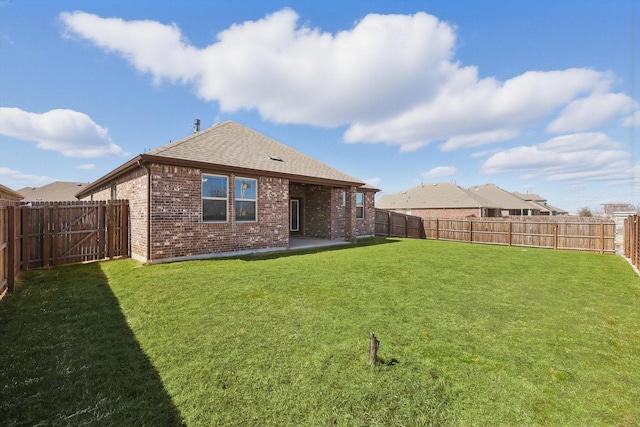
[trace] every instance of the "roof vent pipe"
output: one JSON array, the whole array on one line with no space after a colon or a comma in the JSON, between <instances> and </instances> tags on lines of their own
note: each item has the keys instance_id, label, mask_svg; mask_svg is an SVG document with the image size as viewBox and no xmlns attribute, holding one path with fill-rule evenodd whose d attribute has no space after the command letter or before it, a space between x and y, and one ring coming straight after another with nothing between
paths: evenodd
<instances>
[{"instance_id":1,"label":"roof vent pipe","mask_svg":"<svg viewBox=\"0 0 640 427\"><path fill-rule=\"evenodd\" d=\"M199 132L200 130L200 121L199 119L195 119L193 125L194 133Z\"/></svg>"}]
</instances>

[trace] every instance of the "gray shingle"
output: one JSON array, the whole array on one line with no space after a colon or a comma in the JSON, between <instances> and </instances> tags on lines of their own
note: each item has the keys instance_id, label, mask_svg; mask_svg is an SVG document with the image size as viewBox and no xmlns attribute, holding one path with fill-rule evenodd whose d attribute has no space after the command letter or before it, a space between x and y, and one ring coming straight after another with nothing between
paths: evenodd
<instances>
[{"instance_id":1,"label":"gray shingle","mask_svg":"<svg viewBox=\"0 0 640 427\"><path fill-rule=\"evenodd\" d=\"M283 174L353 183L359 185L365 184L357 179L249 128L232 121L227 121L145 153L145 155L163 157L185 161L201 162L210 164L269 172L275 174Z\"/></svg>"}]
</instances>

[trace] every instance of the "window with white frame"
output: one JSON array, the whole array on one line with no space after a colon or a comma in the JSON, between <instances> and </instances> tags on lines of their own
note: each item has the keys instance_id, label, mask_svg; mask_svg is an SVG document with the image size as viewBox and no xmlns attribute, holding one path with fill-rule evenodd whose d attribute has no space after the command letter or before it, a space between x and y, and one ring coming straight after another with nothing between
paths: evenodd
<instances>
[{"instance_id":1,"label":"window with white frame","mask_svg":"<svg viewBox=\"0 0 640 427\"><path fill-rule=\"evenodd\" d=\"M365 210L364 203L364 193L356 193L356 218L359 219L364 219L364 208Z\"/></svg>"},{"instance_id":2,"label":"window with white frame","mask_svg":"<svg viewBox=\"0 0 640 427\"><path fill-rule=\"evenodd\" d=\"M226 222L228 214L228 178L224 176L202 174L202 218L204 222Z\"/></svg>"},{"instance_id":3,"label":"window with white frame","mask_svg":"<svg viewBox=\"0 0 640 427\"><path fill-rule=\"evenodd\" d=\"M235 192L235 219L239 222L252 222L257 220L256 211L257 213L257 180L249 178L241 178L237 177L234 182Z\"/></svg>"}]
</instances>

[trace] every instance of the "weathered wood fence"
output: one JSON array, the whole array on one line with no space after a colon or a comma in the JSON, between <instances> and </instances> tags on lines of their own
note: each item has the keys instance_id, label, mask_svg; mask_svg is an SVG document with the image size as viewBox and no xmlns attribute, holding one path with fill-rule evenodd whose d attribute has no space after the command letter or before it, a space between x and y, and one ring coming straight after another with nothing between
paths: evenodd
<instances>
[{"instance_id":1,"label":"weathered wood fence","mask_svg":"<svg viewBox=\"0 0 640 427\"><path fill-rule=\"evenodd\" d=\"M384 210L376 209L376 235L391 237L402 237L434 239L498 245L532 247L595 252L611 254L616 253L615 242L616 226L614 221L591 218L559 217L530 217L446 219L436 218L427 219Z\"/></svg>"},{"instance_id":2,"label":"weathered wood fence","mask_svg":"<svg viewBox=\"0 0 640 427\"><path fill-rule=\"evenodd\" d=\"M423 222L422 218L418 216L413 216L391 211L379 209L375 209L375 234L379 236L392 237L399 237L424 239L425 237Z\"/></svg>"},{"instance_id":3,"label":"weathered wood fence","mask_svg":"<svg viewBox=\"0 0 640 427\"><path fill-rule=\"evenodd\" d=\"M0 200L0 295L14 290L16 277L19 272L36 268L91 261L129 255L129 206L127 200L79 202L33 202L27 205L20 205Z\"/></svg>"},{"instance_id":4,"label":"weathered wood fence","mask_svg":"<svg viewBox=\"0 0 640 427\"><path fill-rule=\"evenodd\" d=\"M632 264L638 269L640 269L640 215L633 215L625 219L624 228L624 249L625 257L629 259Z\"/></svg>"}]
</instances>

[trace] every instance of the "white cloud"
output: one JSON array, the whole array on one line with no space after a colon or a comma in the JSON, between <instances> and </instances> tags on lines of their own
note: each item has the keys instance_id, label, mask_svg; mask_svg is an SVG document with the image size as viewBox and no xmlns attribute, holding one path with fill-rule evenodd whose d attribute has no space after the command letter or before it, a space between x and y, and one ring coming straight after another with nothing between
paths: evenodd
<instances>
[{"instance_id":1,"label":"white cloud","mask_svg":"<svg viewBox=\"0 0 640 427\"><path fill-rule=\"evenodd\" d=\"M557 112L564 109L563 115L550 126L558 129L584 127L586 118L602 123L621 111L620 103L630 100L623 94L608 94L613 75L589 69L570 69L558 71L530 71L502 82L492 78L479 78L477 67L460 65L454 57L456 40L455 28L429 14L399 15L367 15L352 28L333 34L299 24L299 17L293 10L286 8L258 20L236 24L219 33L215 41L203 48L193 47L175 24L167 25L152 21L127 21L117 18L104 18L83 12L61 13L67 36L87 39L103 50L120 54L141 72L150 74L156 84L165 81L192 85L200 99L219 102L222 111L231 112L243 109L256 109L263 118L274 122L306 124L329 127L346 126L345 142L387 143L400 146L401 151L410 151L435 141L444 142L444 151L476 146L513 139L529 128L552 119ZM607 101L590 115L585 115L585 109L597 103L598 99Z\"/></svg>"},{"instance_id":2,"label":"white cloud","mask_svg":"<svg viewBox=\"0 0 640 427\"><path fill-rule=\"evenodd\" d=\"M4 185L14 190L18 190L27 187L39 187L50 183L56 181L56 179L49 177L26 174L6 167L0 167L0 182Z\"/></svg>"},{"instance_id":3,"label":"white cloud","mask_svg":"<svg viewBox=\"0 0 640 427\"><path fill-rule=\"evenodd\" d=\"M482 171L487 174L506 173L519 173L528 179L541 178L551 181L585 181L626 180L630 178L632 173L631 154L623 149L623 145L610 139L605 133L578 133L553 138L546 142L530 146L519 146L494 154L482 164Z\"/></svg>"},{"instance_id":4,"label":"white cloud","mask_svg":"<svg viewBox=\"0 0 640 427\"><path fill-rule=\"evenodd\" d=\"M632 115L626 118L623 123L623 126L628 127L636 127L640 126L640 109L639 111L635 111Z\"/></svg>"},{"instance_id":5,"label":"white cloud","mask_svg":"<svg viewBox=\"0 0 640 427\"><path fill-rule=\"evenodd\" d=\"M621 93L594 93L587 97L575 100L566 106L558 118L551 122L547 128L548 132L558 133L583 131L595 128L610 121L613 117L619 114L632 111L634 107L634 101L629 97Z\"/></svg>"},{"instance_id":6,"label":"white cloud","mask_svg":"<svg viewBox=\"0 0 640 427\"><path fill-rule=\"evenodd\" d=\"M0 134L11 137L29 141L35 141L40 149L56 151L68 157L99 157L107 155L117 155L123 153L121 147L112 143L107 130L97 124L87 115L73 110L65 109L56 109L41 114L24 111L18 108L11 108L1 107L0 112Z\"/></svg>"},{"instance_id":7,"label":"white cloud","mask_svg":"<svg viewBox=\"0 0 640 427\"><path fill-rule=\"evenodd\" d=\"M432 169L426 172L421 173L421 177L429 179L436 178L446 177L455 175L457 172L457 168L452 166L439 166Z\"/></svg>"},{"instance_id":8,"label":"white cloud","mask_svg":"<svg viewBox=\"0 0 640 427\"><path fill-rule=\"evenodd\" d=\"M86 170L92 170L96 169L96 165L94 164L81 164L76 167L77 169Z\"/></svg>"},{"instance_id":9,"label":"white cloud","mask_svg":"<svg viewBox=\"0 0 640 427\"><path fill-rule=\"evenodd\" d=\"M382 182L382 178L378 177L372 177L374 178L365 179L364 182L372 186L377 188Z\"/></svg>"}]
</instances>

